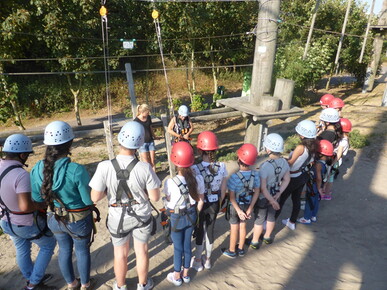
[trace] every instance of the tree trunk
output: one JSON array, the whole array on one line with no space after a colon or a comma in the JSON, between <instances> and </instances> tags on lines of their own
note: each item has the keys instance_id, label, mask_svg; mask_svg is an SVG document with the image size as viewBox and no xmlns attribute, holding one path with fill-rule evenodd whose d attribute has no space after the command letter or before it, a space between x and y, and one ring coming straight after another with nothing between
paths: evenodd
<instances>
[{"instance_id":1,"label":"tree trunk","mask_svg":"<svg viewBox=\"0 0 387 290\"><path fill-rule=\"evenodd\" d=\"M80 116L79 107L79 99L78 97L79 95L82 82L82 78L79 79L78 87L77 89L73 89L73 88L70 76L68 75L67 74L67 78L74 100L74 110L77 122L77 125L81 126L82 124Z\"/></svg>"},{"instance_id":2,"label":"tree trunk","mask_svg":"<svg viewBox=\"0 0 387 290\"><path fill-rule=\"evenodd\" d=\"M189 94L191 102L191 104L193 100L192 97L193 95L192 94L191 85L189 77L189 70L187 67L186 71L186 75L187 87Z\"/></svg>"},{"instance_id":3,"label":"tree trunk","mask_svg":"<svg viewBox=\"0 0 387 290\"><path fill-rule=\"evenodd\" d=\"M217 74L218 76L217 71L217 69L215 67L214 57L212 51L213 51L213 47L211 44L210 48L211 52L210 51L210 56L212 68L212 73L214 84L214 93L212 94L216 94L217 92L218 83Z\"/></svg>"},{"instance_id":4,"label":"tree trunk","mask_svg":"<svg viewBox=\"0 0 387 290\"><path fill-rule=\"evenodd\" d=\"M191 56L191 70L192 86L192 90L195 95L196 89L195 73L194 71L194 57L195 59L194 53L194 49L192 49Z\"/></svg>"}]
</instances>

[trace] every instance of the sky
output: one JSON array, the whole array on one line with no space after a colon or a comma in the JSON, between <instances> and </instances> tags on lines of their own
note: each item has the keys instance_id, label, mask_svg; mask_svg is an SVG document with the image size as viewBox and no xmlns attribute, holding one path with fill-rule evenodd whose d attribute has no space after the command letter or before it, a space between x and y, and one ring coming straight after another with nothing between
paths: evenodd
<instances>
[{"instance_id":1,"label":"sky","mask_svg":"<svg viewBox=\"0 0 387 290\"><path fill-rule=\"evenodd\" d=\"M374 10L374 14L378 14L381 10L382 6L382 4L384 0L375 0ZM372 4L372 0L360 0L363 2L368 4L368 9L370 9Z\"/></svg>"}]
</instances>

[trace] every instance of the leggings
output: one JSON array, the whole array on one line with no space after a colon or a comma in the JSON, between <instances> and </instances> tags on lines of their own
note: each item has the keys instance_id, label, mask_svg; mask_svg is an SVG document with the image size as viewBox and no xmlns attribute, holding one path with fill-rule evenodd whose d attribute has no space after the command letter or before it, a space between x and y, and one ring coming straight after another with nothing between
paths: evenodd
<instances>
[{"instance_id":1,"label":"leggings","mask_svg":"<svg viewBox=\"0 0 387 290\"><path fill-rule=\"evenodd\" d=\"M288 198L290 196L291 196L293 205L290 220L292 223L296 223L297 218L300 211L301 201L300 202L301 197L301 193L303 188L306 183L308 178L308 172L304 172L299 176L291 179L288 186L287 187L280 197L279 203L280 207L280 208L276 213L275 218L278 218L282 210L283 206Z\"/></svg>"},{"instance_id":2,"label":"leggings","mask_svg":"<svg viewBox=\"0 0 387 290\"><path fill-rule=\"evenodd\" d=\"M203 208L201 212L199 214L199 221L198 228L196 234L196 245L201 245L203 244L204 236L206 235L210 244L213 244L214 240L214 227L219 210L220 206L218 201L213 203L205 203Z\"/></svg>"}]
</instances>

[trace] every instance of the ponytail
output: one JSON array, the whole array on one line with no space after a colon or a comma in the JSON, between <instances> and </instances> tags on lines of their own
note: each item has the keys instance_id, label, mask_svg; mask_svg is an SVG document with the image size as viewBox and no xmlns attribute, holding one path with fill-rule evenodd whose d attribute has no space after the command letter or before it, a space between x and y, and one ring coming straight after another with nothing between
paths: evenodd
<instances>
[{"instance_id":1,"label":"ponytail","mask_svg":"<svg viewBox=\"0 0 387 290\"><path fill-rule=\"evenodd\" d=\"M185 178L189 191L190 196L197 202L199 201L199 195L197 187L198 186L196 178L193 173L191 168L189 167L179 167L178 169L181 175Z\"/></svg>"},{"instance_id":2,"label":"ponytail","mask_svg":"<svg viewBox=\"0 0 387 290\"><path fill-rule=\"evenodd\" d=\"M43 171L43 181L41 187L41 195L47 205L53 210L54 193L52 190L53 185L54 167L56 161L61 157L71 155L70 150L71 145L73 140L71 140L63 144L57 145L48 145L46 149L45 156L43 162L44 166Z\"/></svg>"}]
</instances>

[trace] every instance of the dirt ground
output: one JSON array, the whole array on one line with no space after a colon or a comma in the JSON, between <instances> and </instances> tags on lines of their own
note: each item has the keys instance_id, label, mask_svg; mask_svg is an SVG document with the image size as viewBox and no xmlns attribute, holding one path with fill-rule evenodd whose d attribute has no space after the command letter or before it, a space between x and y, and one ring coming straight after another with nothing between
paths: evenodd
<instances>
[{"instance_id":1,"label":"dirt ground","mask_svg":"<svg viewBox=\"0 0 387 290\"><path fill-rule=\"evenodd\" d=\"M297 225L296 231L290 231L281 224L281 218L287 218L290 212L291 200L287 202L275 230L275 242L271 245L264 245L257 251L249 249L245 257L233 260L222 257L220 249L228 244L229 226L222 215L219 216L216 227L212 269L197 273L191 270L192 283L181 288L201 289L387 289L385 270L387 266L387 233L385 229L387 218L387 197L385 177L387 173L386 137L387 127L387 108L380 106L385 84L379 84L372 93L362 94L360 89L354 89L344 86L331 91L345 101L343 116L351 120L354 128L369 136L370 145L362 149L351 149L344 162L338 179L334 185L333 201L321 201L318 223L311 225ZM92 255L92 274L97 280L97 289L110 289L114 281L112 245L103 221L97 225L99 232L91 249ZM163 243L161 230L150 240L150 274L153 278L157 289L171 289L172 287L165 279L168 272L172 271L173 257L173 247ZM195 134L205 130L212 130L218 135L221 147L234 150L242 144L244 136L244 118L234 119L195 124ZM104 136L85 138L76 138L72 152L72 160L86 165L91 175L100 161L108 158ZM1 248L6 250L0 251L0 289L20 289L25 283L15 263L15 252L8 236L2 235L0 239ZM269 127L269 131L287 135L293 134L296 124L303 119L317 120L321 109L318 103L305 108L305 115L285 121L273 120ZM58 268L57 259L57 247L48 271L56 275L49 285L55 286L59 289L65 289L65 284ZM131 252L128 262L130 267L127 276L128 289L133 289L137 283L136 277L134 253ZM44 148L42 141L34 142L35 154L29 159L30 169L38 160L43 158ZM157 158L165 160L164 143L157 141ZM28 121L28 128L43 127L51 120L45 119L33 123ZM159 164L158 175L163 180L167 175L164 164ZM83 114L83 120L103 118L103 113L94 115ZM107 205L104 200L97 205L105 218ZM70 114L54 117L63 120L74 120ZM235 170L236 166L235 162L227 162L229 172ZM1 132L11 129L2 127ZM251 221L247 229L252 229ZM36 255L36 247L32 250Z\"/></svg>"}]
</instances>

